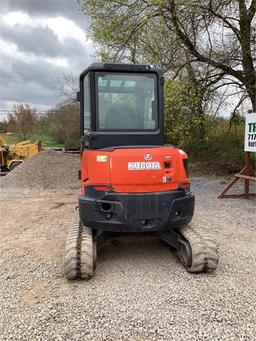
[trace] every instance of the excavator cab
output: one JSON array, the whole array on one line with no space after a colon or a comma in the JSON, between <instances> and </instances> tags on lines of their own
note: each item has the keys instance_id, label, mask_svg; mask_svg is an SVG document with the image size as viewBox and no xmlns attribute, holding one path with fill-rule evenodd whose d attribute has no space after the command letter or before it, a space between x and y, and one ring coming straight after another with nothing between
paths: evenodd
<instances>
[{"instance_id":1,"label":"excavator cab","mask_svg":"<svg viewBox=\"0 0 256 341\"><path fill-rule=\"evenodd\" d=\"M97 149L106 147L134 145L162 145L164 141L163 118L163 75L161 70L145 65L94 64L81 74L80 78L81 118L81 135L87 148L92 149Z\"/></svg>"},{"instance_id":2,"label":"excavator cab","mask_svg":"<svg viewBox=\"0 0 256 341\"><path fill-rule=\"evenodd\" d=\"M217 267L218 257L216 245L210 238L201 236L188 225L192 219L194 211L194 196L190 189L190 181L187 170L187 154L182 150L171 145L164 144L163 74L161 70L148 65L110 64L93 64L80 74L80 92L78 97L80 102L81 150L81 167L80 172L81 188L78 203L78 212L68 235L66 244L65 271L66 278L71 279L81 278L86 279L92 276L96 268L97 253L110 238L120 235L125 235L147 233L156 235L168 244L188 271L193 272L211 272Z\"/></svg>"}]
</instances>

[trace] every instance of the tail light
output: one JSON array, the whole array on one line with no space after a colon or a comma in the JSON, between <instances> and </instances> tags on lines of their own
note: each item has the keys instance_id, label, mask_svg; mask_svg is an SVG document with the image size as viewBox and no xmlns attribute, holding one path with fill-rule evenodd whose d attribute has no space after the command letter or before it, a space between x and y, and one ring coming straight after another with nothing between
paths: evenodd
<instances>
[{"instance_id":1,"label":"tail light","mask_svg":"<svg viewBox=\"0 0 256 341\"><path fill-rule=\"evenodd\" d=\"M182 188L185 189L189 188L190 186L190 184L188 183L182 183Z\"/></svg>"}]
</instances>

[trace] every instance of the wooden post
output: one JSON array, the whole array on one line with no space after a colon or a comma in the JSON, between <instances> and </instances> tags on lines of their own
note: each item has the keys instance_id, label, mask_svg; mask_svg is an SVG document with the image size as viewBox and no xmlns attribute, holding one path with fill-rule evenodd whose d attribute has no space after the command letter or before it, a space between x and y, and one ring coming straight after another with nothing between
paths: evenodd
<instances>
[{"instance_id":1,"label":"wooden post","mask_svg":"<svg viewBox=\"0 0 256 341\"><path fill-rule=\"evenodd\" d=\"M256 196L256 193L250 193L250 189L249 182L252 181L256 181L256 173L254 169L253 168L251 160L250 152L245 152L245 167L238 173L234 175L234 179L227 185L223 191L219 194L218 198L233 198L244 197L248 199L253 196ZM233 194L227 195L225 194L239 179L243 179L244 181L244 193L240 194Z\"/></svg>"},{"instance_id":2,"label":"wooden post","mask_svg":"<svg viewBox=\"0 0 256 341\"><path fill-rule=\"evenodd\" d=\"M250 154L249 152L245 152L245 170L246 168L245 173L246 173L251 175L250 164L251 164L250 159ZM244 182L244 193L246 198L248 199L249 197L249 179L246 179L245 177Z\"/></svg>"},{"instance_id":3,"label":"wooden post","mask_svg":"<svg viewBox=\"0 0 256 341\"><path fill-rule=\"evenodd\" d=\"M247 199L248 199L253 196L256 196L256 193L250 193L250 181L256 181L256 169L253 167L251 159L251 153L247 151L245 153L245 165L243 169L238 173L234 175L234 179L227 185L223 191L219 194L218 198L234 198L243 197ZM240 194L233 194L227 195L225 194L239 179L243 179L244 181L244 193ZM251 110L247 112L249 113L253 112Z\"/></svg>"}]
</instances>

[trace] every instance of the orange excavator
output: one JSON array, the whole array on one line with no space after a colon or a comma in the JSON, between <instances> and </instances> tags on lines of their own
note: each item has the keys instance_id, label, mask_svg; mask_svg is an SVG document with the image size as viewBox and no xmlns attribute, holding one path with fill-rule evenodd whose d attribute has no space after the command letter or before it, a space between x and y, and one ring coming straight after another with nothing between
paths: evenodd
<instances>
[{"instance_id":1,"label":"orange excavator","mask_svg":"<svg viewBox=\"0 0 256 341\"><path fill-rule=\"evenodd\" d=\"M194 196L191 191L187 167L188 156L183 150L164 143L164 125L163 74L161 70L148 65L112 64L93 64L80 75L80 90L79 95L81 124L81 168L80 172L81 188L78 206L78 212L67 236L65 260L65 275L67 279L87 279L92 276L96 268L97 253L110 238L120 235L137 235L143 233L148 233L156 235L168 244L174 253L189 272L211 272L216 269L218 262L218 254L215 242L208 236L201 234L188 225L194 214Z\"/></svg>"}]
</instances>

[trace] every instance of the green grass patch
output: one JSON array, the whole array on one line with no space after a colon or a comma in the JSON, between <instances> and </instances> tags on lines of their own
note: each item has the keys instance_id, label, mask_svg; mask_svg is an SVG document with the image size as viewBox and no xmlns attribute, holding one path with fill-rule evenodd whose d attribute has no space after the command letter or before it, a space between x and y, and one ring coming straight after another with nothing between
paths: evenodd
<instances>
[{"instance_id":1,"label":"green grass patch","mask_svg":"<svg viewBox=\"0 0 256 341\"><path fill-rule=\"evenodd\" d=\"M0 134L0 139L4 140L7 145L9 145L17 143L21 141L21 139L15 134L10 135L8 134L2 134L4 133Z\"/></svg>"},{"instance_id":2,"label":"green grass patch","mask_svg":"<svg viewBox=\"0 0 256 341\"><path fill-rule=\"evenodd\" d=\"M48 135L34 134L30 134L29 136L28 134L27 140L30 140L31 142L35 142L39 140L41 140L43 148L44 147L63 147L63 144L57 143L55 139L52 137ZM16 134L10 134L12 135L6 134L1 134L0 136L6 143L8 145L14 144L19 142L24 141L24 138Z\"/></svg>"}]
</instances>

